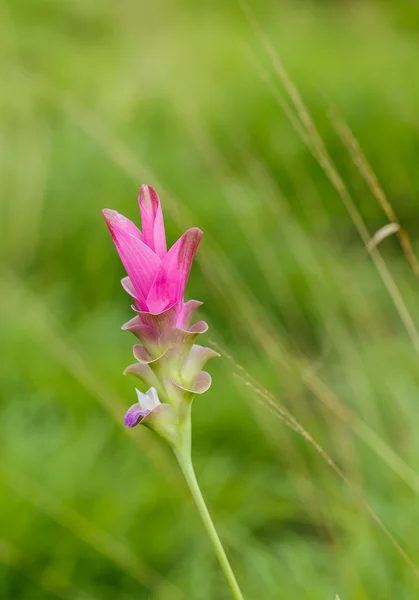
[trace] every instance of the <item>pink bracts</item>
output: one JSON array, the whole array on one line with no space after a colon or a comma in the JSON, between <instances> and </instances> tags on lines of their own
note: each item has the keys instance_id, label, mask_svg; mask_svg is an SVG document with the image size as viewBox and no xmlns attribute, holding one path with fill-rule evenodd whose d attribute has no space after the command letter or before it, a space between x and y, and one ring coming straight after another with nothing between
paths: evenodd
<instances>
[{"instance_id":1,"label":"pink bracts","mask_svg":"<svg viewBox=\"0 0 419 600\"><path fill-rule=\"evenodd\" d=\"M141 232L133 222L113 210L105 209L103 214L120 257L128 276L122 282L124 287L133 298L139 310L154 313L159 313L171 307L182 299L194 256L203 234L199 228L192 228L185 232L173 246L167 251L164 225L160 201L154 188L143 184L140 189L139 202L143 230Z\"/></svg>"},{"instance_id":2,"label":"pink bracts","mask_svg":"<svg viewBox=\"0 0 419 600\"><path fill-rule=\"evenodd\" d=\"M191 319L200 302L193 300L184 303L184 293L194 256L203 234L199 228L192 228L186 231L167 252L164 222L159 198L152 186L142 185L140 189L139 202L142 225L142 231L131 221L113 210L105 209L103 215L128 276L121 280L123 287L134 299L137 315L122 327L130 331L142 342L134 346L135 364L127 368L125 372L133 374L145 382L150 389L144 394L138 392L138 402L128 412L125 418L126 425L131 427L143 423L156 430L171 443L176 436L176 425L182 418L182 412L196 394L204 393L211 384L211 376L201 369L206 361L218 353L194 343L198 336L207 330L207 324L202 321L190 326Z\"/></svg>"}]
</instances>

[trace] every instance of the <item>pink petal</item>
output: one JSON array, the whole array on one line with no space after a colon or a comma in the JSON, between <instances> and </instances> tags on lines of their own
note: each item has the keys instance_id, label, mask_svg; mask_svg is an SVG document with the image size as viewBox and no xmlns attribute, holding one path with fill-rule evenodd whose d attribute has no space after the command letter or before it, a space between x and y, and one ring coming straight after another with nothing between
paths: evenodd
<instances>
[{"instance_id":1,"label":"pink petal","mask_svg":"<svg viewBox=\"0 0 419 600\"><path fill-rule=\"evenodd\" d=\"M109 227L111 226L108 224L114 220L119 220L128 233L132 235L142 241L144 241L142 232L138 228L132 221L120 214L116 211L109 209L103 209L102 213Z\"/></svg>"},{"instance_id":2,"label":"pink petal","mask_svg":"<svg viewBox=\"0 0 419 600\"><path fill-rule=\"evenodd\" d=\"M189 326L192 319L194 313L198 307L202 305L202 302L194 300L190 300L185 303L182 302L180 308L178 312L177 321L177 327L181 329L187 329Z\"/></svg>"},{"instance_id":3,"label":"pink petal","mask_svg":"<svg viewBox=\"0 0 419 600\"><path fill-rule=\"evenodd\" d=\"M143 324L153 328L160 333L163 333L169 329L176 326L177 312L177 305L175 305L162 312L156 314L149 312L139 311L138 316Z\"/></svg>"},{"instance_id":4,"label":"pink petal","mask_svg":"<svg viewBox=\"0 0 419 600\"><path fill-rule=\"evenodd\" d=\"M146 299L152 284L160 267L161 262L158 256L141 240L142 234L131 221L115 211L106 209L102 212L119 255L131 282L133 287L141 309L146 308Z\"/></svg>"},{"instance_id":5,"label":"pink petal","mask_svg":"<svg viewBox=\"0 0 419 600\"><path fill-rule=\"evenodd\" d=\"M150 186L146 185L142 185L140 189L139 200L143 234L143 241L162 259L167 251L164 224L161 206L159 198L155 190Z\"/></svg>"},{"instance_id":6,"label":"pink petal","mask_svg":"<svg viewBox=\"0 0 419 600\"><path fill-rule=\"evenodd\" d=\"M158 271L147 298L147 305L150 312L158 313L177 303L183 296L194 256L203 234L201 230L197 228L191 228L181 236L181 237L170 249L165 256Z\"/></svg>"},{"instance_id":7,"label":"pink petal","mask_svg":"<svg viewBox=\"0 0 419 600\"><path fill-rule=\"evenodd\" d=\"M127 276L121 280L121 284L124 289L131 297L135 299L136 298L136 294L130 278Z\"/></svg>"}]
</instances>

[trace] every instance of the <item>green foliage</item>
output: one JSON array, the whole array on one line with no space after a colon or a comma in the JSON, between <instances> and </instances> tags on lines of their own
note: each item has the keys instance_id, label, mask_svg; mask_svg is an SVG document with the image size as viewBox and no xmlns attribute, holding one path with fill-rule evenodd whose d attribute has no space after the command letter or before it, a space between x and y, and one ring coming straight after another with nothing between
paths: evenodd
<instances>
[{"instance_id":1,"label":"green foliage","mask_svg":"<svg viewBox=\"0 0 419 600\"><path fill-rule=\"evenodd\" d=\"M190 281L189 296L205 301L201 314L211 324L209 336L275 395L274 408L237 377L238 371L225 356L209 366L214 382L208 397L196 401L193 414L195 468L247 600L331 599L338 589L344 599L391 598L407 600L417 595L418 581L413 569L370 516L360 494L415 564L419 562L419 544L414 533L419 493L418 366L415 326L406 321L405 308L418 321L418 284L394 235L378 247L406 307L395 305L336 191L278 103L277 93L287 97L270 58L239 3L175 2L13 0L0 6L0 139L1 233L0 330L2 336L0 470L0 598L21 600L100 599L211 600L230 596L171 453L145 428L127 432L122 425L123 412L135 401L135 381L120 374L131 359L131 337L119 328L130 316L129 300L119 286L122 270L99 211L106 206L138 219L135 200L139 183L152 183L161 194L171 241L187 226L200 226L205 234ZM273 2L253 3L258 21L301 92L371 234L389 222L338 136L328 110L332 104L353 130L415 247L417 226L419 79L413 75L417 71L419 13L412 2ZM348 487L310 443L278 417L278 403L284 405L339 466L349 482Z\"/></svg>"}]
</instances>

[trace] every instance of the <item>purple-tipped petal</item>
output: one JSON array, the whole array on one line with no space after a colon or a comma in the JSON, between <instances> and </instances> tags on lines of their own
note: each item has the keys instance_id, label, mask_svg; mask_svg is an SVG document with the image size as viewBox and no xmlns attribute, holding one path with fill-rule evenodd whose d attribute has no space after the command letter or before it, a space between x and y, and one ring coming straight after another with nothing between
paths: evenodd
<instances>
[{"instance_id":1,"label":"purple-tipped petal","mask_svg":"<svg viewBox=\"0 0 419 600\"><path fill-rule=\"evenodd\" d=\"M159 198L154 188L148 185L142 185L140 189L139 199L143 236L143 241L162 259L167 252L165 232L164 224L161 206Z\"/></svg>"},{"instance_id":2,"label":"purple-tipped petal","mask_svg":"<svg viewBox=\"0 0 419 600\"><path fill-rule=\"evenodd\" d=\"M134 427L140 423L158 407L161 406L157 391L154 387L151 387L145 394L136 389L138 403L130 407L125 416L124 423L129 427Z\"/></svg>"},{"instance_id":3,"label":"purple-tipped petal","mask_svg":"<svg viewBox=\"0 0 419 600\"><path fill-rule=\"evenodd\" d=\"M151 410L142 410L139 404L137 403L130 407L125 415L124 420L124 424L128 427L132 428L138 425L145 417L151 413Z\"/></svg>"},{"instance_id":4,"label":"purple-tipped petal","mask_svg":"<svg viewBox=\"0 0 419 600\"><path fill-rule=\"evenodd\" d=\"M147 306L151 313L159 313L172 306L182 299L194 256L203 234L201 230L197 228L193 228L185 232L177 242L172 246L163 259L147 298Z\"/></svg>"},{"instance_id":5,"label":"purple-tipped petal","mask_svg":"<svg viewBox=\"0 0 419 600\"><path fill-rule=\"evenodd\" d=\"M134 427L139 424L143 424L155 432L169 443L173 447L177 445L178 437L178 432L177 427L178 421L178 417L174 409L171 405L163 403L159 405L151 411L142 411L138 409L138 404L131 407L126 414L124 421L128 427Z\"/></svg>"},{"instance_id":6,"label":"purple-tipped petal","mask_svg":"<svg viewBox=\"0 0 419 600\"><path fill-rule=\"evenodd\" d=\"M132 284L140 309L146 308L146 302L147 296L159 270L161 262L159 258L141 239L141 234L133 223L115 211L106 209L102 212L119 255Z\"/></svg>"}]
</instances>

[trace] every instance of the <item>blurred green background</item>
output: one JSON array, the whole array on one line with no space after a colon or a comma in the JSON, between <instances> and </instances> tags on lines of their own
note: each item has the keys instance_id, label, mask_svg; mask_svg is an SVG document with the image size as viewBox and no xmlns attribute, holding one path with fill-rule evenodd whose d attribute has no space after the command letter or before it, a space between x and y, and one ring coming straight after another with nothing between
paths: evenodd
<instances>
[{"instance_id":1,"label":"blurred green background","mask_svg":"<svg viewBox=\"0 0 419 600\"><path fill-rule=\"evenodd\" d=\"M101 0L3 0L0 5L0 121L1 257L0 328L1 334L0 599L211 600L231 597L171 453L144 427L129 432L122 427L123 412L134 402L136 380L121 375L131 360L132 337L119 328L131 315L129 299L118 284L123 272L100 213L102 207L114 208L138 222L137 193L140 182L154 185L162 197L170 242L187 227L199 226L205 233L190 280L188 294L205 302L199 314L211 324L207 339L220 343L224 356L210 364L214 387L194 404L194 456L198 477L247 599L388 599L407 600L418 596L419 447L418 282L394 234L384 239L372 261L343 202L311 151L316 134L306 133L292 107L280 76L280 57L302 96L371 236L389 221L355 163L337 131L336 112L350 125L416 250L418 246L419 136L419 7L415 1L253 1L251 14L240 2ZM339 466L350 484L346 485L310 443L279 419L278 405L285 405ZM270 403L242 381L227 352L275 396ZM366 501L410 559L405 559L369 514Z\"/></svg>"}]
</instances>

